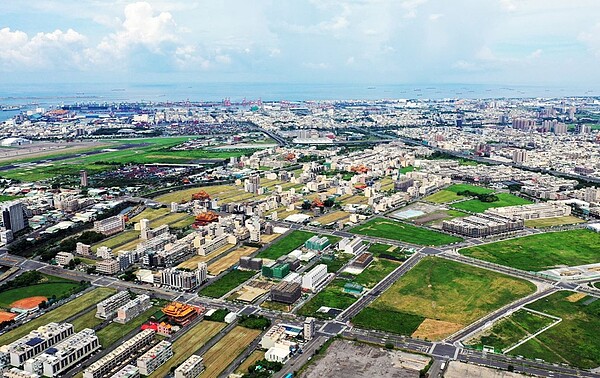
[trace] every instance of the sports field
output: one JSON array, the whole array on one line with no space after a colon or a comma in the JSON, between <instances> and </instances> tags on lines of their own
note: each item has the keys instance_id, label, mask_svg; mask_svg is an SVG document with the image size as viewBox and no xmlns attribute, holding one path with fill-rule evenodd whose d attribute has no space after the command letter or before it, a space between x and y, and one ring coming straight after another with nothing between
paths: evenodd
<instances>
[{"instance_id":1,"label":"sports field","mask_svg":"<svg viewBox=\"0 0 600 378\"><path fill-rule=\"evenodd\" d=\"M526 281L476 267L434 257L428 257L421 261L370 305L353 319L353 323L360 327L369 328L410 335L415 333L420 337L432 339L440 339L460 329L487 314L522 297L535 292L535 285ZM418 328L425 327L427 331Z\"/></svg>"},{"instance_id":2,"label":"sports field","mask_svg":"<svg viewBox=\"0 0 600 378\"><path fill-rule=\"evenodd\" d=\"M572 301L573 292L567 291L560 291L526 306L528 308L562 318L562 321L524 344L512 350L510 354L524 356L530 358L539 358L552 363L565 363L584 369L597 368L600 364L600 340L597 333L600 328L600 299L588 295Z\"/></svg>"},{"instance_id":3,"label":"sports field","mask_svg":"<svg viewBox=\"0 0 600 378\"><path fill-rule=\"evenodd\" d=\"M495 352L500 353L527 337L555 322L552 318L521 309L511 315L498 321L489 329L465 343L468 346L481 350L484 346L489 347L494 347Z\"/></svg>"},{"instance_id":4,"label":"sports field","mask_svg":"<svg viewBox=\"0 0 600 378\"><path fill-rule=\"evenodd\" d=\"M214 298L219 298L226 294L230 291L237 287L258 273L252 271L232 270L226 274L216 281L215 281L208 286L199 291L199 295L206 296Z\"/></svg>"},{"instance_id":5,"label":"sports field","mask_svg":"<svg viewBox=\"0 0 600 378\"><path fill-rule=\"evenodd\" d=\"M563 265L572 266L596 263L600 263L600 234L586 229L579 229L566 231L538 234L487 244L461 249L458 253L475 258L528 271L541 271Z\"/></svg>"},{"instance_id":6,"label":"sports field","mask_svg":"<svg viewBox=\"0 0 600 378\"><path fill-rule=\"evenodd\" d=\"M78 288L80 284L74 281L48 275L43 275L43 279L40 283L29 286L17 288L0 292L0 308L10 309L12 304L16 301L31 297L41 296L46 298L54 295L58 298Z\"/></svg>"},{"instance_id":7,"label":"sports field","mask_svg":"<svg viewBox=\"0 0 600 378\"><path fill-rule=\"evenodd\" d=\"M572 216L566 216L562 217L557 217L540 219L532 220L525 220L525 226L529 227L538 228L550 227L557 226L584 223L585 221L579 218Z\"/></svg>"},{"instance_id":8,"label":"sports field","mask_svg":"<svg viewBox=\"0 0 600 378\"><path fill-rule=\"evenodd\" d=\"M259 336L262 331L245 328L246 327L236 326L203 355L206 369L202 374L206 377L218 377L222 371L226 369L233 360L243 352L254 339Z\"/></svg>"},{"instance_id":9,"label":"sports field","mask_svg":"<svg viewBox=\"0 0 600 378\"><path fill-rule=\"evenodd\" d=\"M483 187L466 184L456 184L444 189L439 191L429 196L424 198L425 201L436 203L446 203L454 201L459 200L466 197L456 194L459 192L465 191L467 190L475 193L482 194L488 194L493 192L493 190Z\"/></svg>"},{"instance_id":10,"label":"sports field","mask_svg":"<svg viewBox=\"0 0 600 378\"><path fill-rule=\"evenodd\" d=\"M387 219L379 218L374 218L361 225L354 227L349 231L353 233L396 240L419 245L443 245L462 241L463 239L458 237L434 231L424 228L417 227L409 224Z\"/></svg>"},{"instance_id":11,"label":"sports field","mask_svg":"<svg viewBox=\"0 0 600 378\"><path fill-rule=\"evenodd\" d=\"M221 330L227 325L225 323L203 320L203 321L187 331L187 332L175 341L172 346L173 352L173 357L166 363L157 368L149 377L154 378L161 378L166 376L169 372L171 367L179 365L193 354L205 344Z\"/></svg>"},{"instance_id":12,"label":"sports field","mask_svg":"<svg viewBox=\"0 0 600 378\"><path fill-rule=\"evenodd\" d=\"M275 260L280 257L291 252L295 249L303 245L305 241L306 241L316 234L310 232L302 231L295 230L281 238L273 243L266 249L258 253L256 257L270 259Z\"/></svg>"},{"instance_id":13,"label":"sports field","mask_svg":"<svg viewBox=\"0 0 600 378\"><path fill-rule=\"evenodd\" d=\"M115 293L116 290L109 288L98 288L84 294L77 298L39 317L15 329L0 336L0 346L16 340L41 326L51 322L60 322L69 317L97 303Z\"/></svg>"},{"instance_id":14,"label":"sports field","mask_svg":"<svg viewBox=\"0 0 600 378\"><path fill-rule=\"evenodd\" d=\"M465 201L454 203L451 206L456 209L477 213L481 213L488 209L493 208L512 206L530 204L534 202L508 193L499 193L495 195L498 197L498 201L490 202L483 202L477 199L473 199Z\"/></svg>"}]
</instances>

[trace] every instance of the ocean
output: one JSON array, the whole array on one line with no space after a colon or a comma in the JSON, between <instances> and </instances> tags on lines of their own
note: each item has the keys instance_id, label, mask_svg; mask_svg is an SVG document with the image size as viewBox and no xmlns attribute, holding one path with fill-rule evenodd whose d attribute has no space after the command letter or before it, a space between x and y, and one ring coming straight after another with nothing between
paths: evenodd
<instances>
[{"instance_id":1,"label":"ocean","mask_svg":"<svg viewBox=\"0 0 600 378\"><path fill-rule=\"evenodd\" d=\"M100 83L83 83L79 84L7 84L0 86L0 106L21 106L27 108L46 107L83 102L129 102L196 101L220 101L227 97L233 102L240 102L244 99L268 101L297 101L407 99L480 98L558 97L577 96L600 96L600 91L594 88L573 88L534 86L515 86L458 84L425 85L333 84L233 83L145 84ZM10 118L19 111L1 111L0 120Z\"/></svg>"}]
</instances>

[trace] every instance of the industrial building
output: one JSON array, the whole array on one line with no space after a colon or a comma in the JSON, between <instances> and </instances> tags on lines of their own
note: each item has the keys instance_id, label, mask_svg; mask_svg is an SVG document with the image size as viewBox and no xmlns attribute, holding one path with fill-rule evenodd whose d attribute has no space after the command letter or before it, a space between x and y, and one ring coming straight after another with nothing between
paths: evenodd
<instances>
[{"instance_id":1,"label":"industrial building","mask_svg":"<svg viewBox=\"0 0 600 378\"><path fill-rule=\"evenodd\" d=\"M129 302L131 298L129 293L125 291L121 291L109 297L102 301L97 304L96 316L97 318L106 319L112 318L116 313L119 308Z\"/></svg>"},{"instance_id":2,"label":"industrial building","mask_svg":"<svg viewBox=\"0 0 600 378\"><path fill-rule=\"evenodd\" d=\"M350 264L354 267L361 268L366 268L373 260L373 254L368 252L363 252Z\"/></svg>"},{"instance_id":3,"label":"industrial building","mask_svg":"<svg viewBox=\"0 0 600 378\"><path fill-rule=\"evenodd\" d=\"M174 378L197 378L201 374L204 368L203 358L197 355L192 355L183 362L180 366L175 369L174 374Z\"/></svg>"},{"instance_id":4,"label":"industrial building","mask_svg":"<svg viewBox=\"0 0 600 378\"><path fill-rule=\"evenodd\" d=\"M47 349L62 341L74 333L74 328L72 324L68 323L51 323L42 326L17 340L0 348L0 353L8 354L11 366L19 367L23 365L27 360L38 355Z\"/></svg>"},{"instance_id":5,"label":"industrial building","mask_svg":"<svg viewBox=\"0 0 600 378\"><path fill-rule=\"evenodd\" d=\"M111 352L92 364L86 369L84 371L83 378L99 378L109 374L114 369L127 360L131 358L134 353L138 352L150 344L154 340L155 331L151 329L145 329L130 339L126 341Z\"/></svg>"},{"instance_id":6,"label":"industrial building","mask_svg":"<svg viewBox=\"0 0 600 378\"><path fill-rule=\"evenodd\" d=\"M121 215L118 215L94 222L94 231L101 233L105 235L112 235L122 231L125 229L125 218Z\"/></svg>"},{"instance_id":7,"label":"industrial building","mask_svg":"<svg viewBox=\"0 0 600 378\"><path fill-rule=\"evenodd\" d=\"M117 315L114 321L118 323L124 324L128 322L150 308L151 306L150 297L145 294L140 294L135 298L117 309Z\"/></svg>"},{"instance_id":8,"label":"industrial building","mask_svg":"<svg viewBox=\"0 0 600 378\"><path fill-rule=\"evenodd\" d=\"M302 289L307 290L313 291L317 288L326 280L327 276L327 265L323 264L318 264L320 265L315 266L312 270L304 274L302 278Z\"/></svg>"},{"instance_id":9,"label":"industrial building","mask_svg":"<svg viewBox=\"0 0 600 378\"><path fill-rule=\"evenodd\" d=\"M261 272L264 277L271 278L282 279L289 274L290 270L290 266L286 263L287 264L274 264L270 266L263 265Z\"/></svg>"},{"instance_id":10,"label":"industrial building","mask_svg":"<svg viewBox=\"0 0 600 378\"><path fill-rule=\"evenodd\" d=\"M316 235L314 236L313 236L304 243L305 248L316 251L322 251L329 246L330 242L328 238L324 236L322 238Z\"/></svg>"},{"instance_id":11,"label":"industrial building","mask_svg":"<svg viewBox=\"0 0 600 378\"><path fill-rule=\"evenodd\" d=\"M243 269L254 270L258 271L262 269L263 264L263 260L260 258L252 258L248 256L241 256L239 262L239 267Z\"/></svg>"},{"instance_id":12,"label":"industrial building","mask_svg":"<svg viewBox=\"0 0 600 378\"><path fill-rule=\"evenodd\" d=\"M33 373L39 374L48 377L54 377L60 375L91 355L91 354L100 349L100 345L98 339L93 330L86 328L61 342L49 348L43 353L36 357L28 359L24 364L24 370Z\"/></svg>"},{"instance_id":13,"label":"industrial building","mask_svg":"<svg viewBox=\"0 0 600 378\"><path fill-rule=\"evenodd\" d=\"M443 221L442 226L443 230L449 232L471 237L481 237L515 231L523 229L524 225L523 219L517 218L509 218L488 214L480 214L461 218L459 218Z\"/></svg>"},{"instance_id":14,"label":"industrial building","mask_svg":"<svg viewBox=\"0 0 600 378\"><path fill-rule=\"evenodd\" d=\"M282 281L277 284L271 288L270 298L273 301L291 304L295 302L300 298L301 294L301 285L298 283Z\"/></svg>"},{"instance_id":15,"label":"industrial building","mask_svg":"<svg viewBox=\"0 0 600 378\"><path fill-rule=\"evenodd\" d=\"M149 350L137 359L137 366L141 375L148 376L173 356L172 345L170 342L163 340Z\"/></svg>"},{"instance_id":16,"label":"industrial building","mask_svg":"<svg viewBox=\"0 0 600 378\"><path fill-rule=\"evenodd\" d=\"M352 239L347 238L343 238L338 244L338 248L339 250L349 254L356 255L365 250L367 246L360 237L356 237Z\"/></svg>"}]
</instances>

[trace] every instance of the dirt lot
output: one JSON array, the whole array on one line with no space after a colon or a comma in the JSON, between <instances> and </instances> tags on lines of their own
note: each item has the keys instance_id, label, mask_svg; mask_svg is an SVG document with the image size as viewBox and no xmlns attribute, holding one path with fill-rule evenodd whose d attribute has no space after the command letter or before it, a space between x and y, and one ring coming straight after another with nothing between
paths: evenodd
<instances>
[{"instance_id":1,"label":"dirt lot","mask_svg":"<svg viewBox=\"0 0 600 378\"><path fill-rule=\"evenodd\" d=\"M389 351L384 349L350 341L336 340L330 346L323 357L310 366L300 377L307 378L318 378L322 377L337 378L363 378L383 377L398 378L414 378L419 377L419 370L428 363L429 358L395 351ZM411 366L410 370L402 366Z\"/></svg>"},{"instance_id":2,"label":"dirt lot","mask_svg":"<svg viewBox=\"0 0 600 378\"><path fill-rule=\"evenodd\" d=\"M450 322L434 320L428 318L423 321L416 330L411 336L417 338L427 338L433 340L438 340L463 328L463 325Z\"/></svg>"},{"instance_id":3,"label":"dirt lot","mask_svg":"<svg viewBox=\"0 0 600 378\"><path fill-rule=\"evenodd\" d=\"M463 378L467 377L472 378L522 378L524 375L479 366L455 361L448 363L448 367L444 375L445 378Z\"/></svg>"}]
</instances>

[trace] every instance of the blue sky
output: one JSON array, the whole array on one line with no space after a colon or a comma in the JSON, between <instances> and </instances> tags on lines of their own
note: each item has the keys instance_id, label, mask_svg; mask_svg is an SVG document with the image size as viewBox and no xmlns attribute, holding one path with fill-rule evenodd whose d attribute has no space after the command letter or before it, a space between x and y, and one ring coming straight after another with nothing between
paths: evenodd
<instances>
[{"instance_id":1,"label":"blue sky","mask_svg":"<svg viewBox=\"0 0 600 378\"><path fill-rule=\"evenodd\" d=\"M138 2L115 0L3 0L0 9L0 83L34 82L196 82L343 83L435 84L450 83L554 85L583 85L600 87L600 0L369 0L345 1L310 0L248 1L146 1Z\"/></svg>"}]
</instances>

